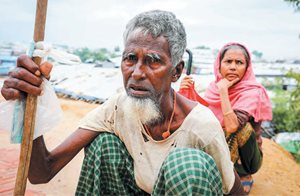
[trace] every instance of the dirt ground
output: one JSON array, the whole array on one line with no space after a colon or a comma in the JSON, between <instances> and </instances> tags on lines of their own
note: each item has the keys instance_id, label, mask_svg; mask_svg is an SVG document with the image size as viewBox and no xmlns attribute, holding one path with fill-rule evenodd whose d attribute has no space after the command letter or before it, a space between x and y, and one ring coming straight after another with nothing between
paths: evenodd
<instances>
[{"instance_id":1,"label":"dirt ground","mask_svg":"<svg viewBox=\"0 0 300 196\"><path fill-rule=\"evenodd\" d=\"M300 195L300 164L296 163L291 155L271 140L264 139L263 143L264 161L262 167L257 174L254 175L254 184L250 195ZM83 157L83 152L81 151L72 161L47 184L33 185L28 182L27 185L26 195L74 195ZM96 107L96 105L86 103L78 101L60 99L64 114L64 119L55 129L50 132L45 134L46 142L49 149L53 149L56 145L60 143L76 129L79 119L84 116L87 112ZM9 143L9 133L0 130L0 195L12 195L15 181L15 176L17 171L19 155L19 145Z\"/></svg>"}]
</instances>

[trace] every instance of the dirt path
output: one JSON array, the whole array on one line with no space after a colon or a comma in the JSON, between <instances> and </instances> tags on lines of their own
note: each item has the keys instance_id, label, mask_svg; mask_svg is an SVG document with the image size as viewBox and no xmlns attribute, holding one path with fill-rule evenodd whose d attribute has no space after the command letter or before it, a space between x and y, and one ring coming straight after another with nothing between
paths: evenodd
<instances>
[{"instance_id":1,"label":"dirt path","mask_svg":"<svg viewBox=\"0 0 300 196\"><path fill-rule=\"evenodd\" d=\"M264 161L261 169L258 173L254 175L254 185L250 195L256 196L263 195L300 195L300 165L295 162L292 156L271 140L265 139L263 140ZM31 185L28 181L26 195L74 195L77 182L83 157L83 152L80 152L72 161L47 184L37 185ZM63 122L58 125L54 130L45 135L48 148L51 149L61 142L76 129L79 119L90 110L97 106L79 101L61 100L61 104L64 111L64 117ZM19 145L9 144L9 136L7 132L0 131L0 195L12 195L17 168L19 153Z\"/></svg>"}]
</instances>

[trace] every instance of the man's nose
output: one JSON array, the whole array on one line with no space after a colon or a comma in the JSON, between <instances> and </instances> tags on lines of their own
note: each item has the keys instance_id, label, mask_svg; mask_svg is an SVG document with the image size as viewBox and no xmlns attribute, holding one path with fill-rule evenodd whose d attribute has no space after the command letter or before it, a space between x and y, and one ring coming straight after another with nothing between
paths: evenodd
<instances>
[{"instance_id":1,"label":"man's nose","mask_svg":"<svg viewBox=\"0 0 300 196\"><path fill-rule=\"evenodd\" d=\"M145 65L143 65L143 63L139 61L133 66L133 69L132 76L135 80L139 80L145 77Z\"/></svg>"}]
</instances>

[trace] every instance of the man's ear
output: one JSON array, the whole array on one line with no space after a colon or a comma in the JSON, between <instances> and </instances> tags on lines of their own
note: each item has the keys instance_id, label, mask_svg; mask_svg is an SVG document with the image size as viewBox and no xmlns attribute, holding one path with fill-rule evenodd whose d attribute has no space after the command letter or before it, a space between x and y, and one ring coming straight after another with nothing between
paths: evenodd
<instances>
[{"instance_id":1,"label":"man's ear","mask_svg":"<svg viewBox=\"0 0 300 196\"><path fill-rule=\"evenodd\" d=\"M183 71L184 66L184 62L182 59L175 67L172 71L172 82L176 82L180 77Z\"/></svg>"}]
</instances>

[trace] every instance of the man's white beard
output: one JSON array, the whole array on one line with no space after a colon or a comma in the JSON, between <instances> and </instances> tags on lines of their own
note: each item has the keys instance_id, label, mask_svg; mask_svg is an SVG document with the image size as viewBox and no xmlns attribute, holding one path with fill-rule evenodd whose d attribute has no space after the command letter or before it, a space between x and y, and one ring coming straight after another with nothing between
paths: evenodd
<instances>
[{"instance_id":1,"label":"man's white beard","mask_svg":"<svg viewBox=\"0 0 300 196\"><path fill-rule=\"evenodd\" d=\"M136 98L129 96L127 96L127 98L124 104L124 108L126 113L129 117L131 120L135 120L139 119L143 124L150 125L157 123L162 121L162 116L158 106L153 100L149 98L143 99Z\"/></svg>"}]
</instances>

